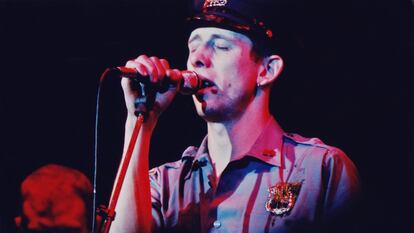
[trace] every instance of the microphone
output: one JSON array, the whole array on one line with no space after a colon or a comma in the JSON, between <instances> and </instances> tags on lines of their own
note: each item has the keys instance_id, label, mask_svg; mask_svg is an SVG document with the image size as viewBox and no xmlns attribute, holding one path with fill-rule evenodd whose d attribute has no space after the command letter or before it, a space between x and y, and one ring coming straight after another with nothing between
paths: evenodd
<instances>
[{"instance_id":1,"label":"microphone","mask_svg":"<svg viewBox=\"0 0 414 233\"><path fill-rule=\"evenodd\" d=\"M200 79L196 73L192 71L185 70L180 72L182 77L180 80L176 81L171 80L169 77L164 78L163 82L158 86L156 86L157 91L163 92L167 91L169 87L178 83L178 90L181 94L185 95L189 95L194 94L200 89L201 89L202 83ZM138 70L134 68L122 67L111 68L111 70L116 72L122 77L133 79L141 83L148 84L150 79L139 74Z\"/></svg>"}]
</instances>

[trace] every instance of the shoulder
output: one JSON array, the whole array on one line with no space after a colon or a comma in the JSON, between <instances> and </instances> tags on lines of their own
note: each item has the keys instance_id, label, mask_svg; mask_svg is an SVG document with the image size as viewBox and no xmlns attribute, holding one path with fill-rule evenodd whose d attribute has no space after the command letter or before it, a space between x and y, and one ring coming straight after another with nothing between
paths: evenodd
<instances>
[{"instance_id":1,"label":"shoulder","mask_svg":"<svg viewBox=\"0 0 414 233\"><path fill-rule=\"evenodd\" d=\"M311 138L305 137L295 133L285 133L284 135L285 141L295 144L297 146L307 148L315 148L329 151L333 151L340 150L336 147L325 144L321 139L314 137Z\"/></svg>"},{"instance_id":2,"label":"shoulder","mask_svg":"<svg viewBox=\"0 0 414 233\"><path fill-rule=\"evenodd\" d=\"M182 170L187 167L191 166L192 162L197 154L198 148L194 146L189 146L182 154L181 159L176 161L170 162L165 163L157 167L152 168L149 172L151 178L154 179L158 180L161 176L161 174L166 173L168 173L172 175L175 173L181 173Z\"/></svg>"},{"instance_id":3,"label":"shoulder","mask_svg":"<svg viewBox=\"0 0 414 233\"><path fill-rule=\"evenodd\" d=\"M305 160L315 160L320 161L323 165L327 166L331 163L337 163L349 165L354 166L352 162L349 158L344 151L337 147L325 144L321 139L315 137L311 138L304 137L298 134L286 133L284 136L284 143L287 147L291 147L294 152L299 155L303 155Z\"/></svg>"},{"instance_id":4,"label":"shoulder","mask_svg":"<svg viewBox=\"0 0 414 233\"><path fill-rule=\"evenodd\" d=\"M307 179L312 180L317 183L321 182L326 186L325 188L335 189L340 187L341 191L353 196L354 194L359 193L360 188L359 175L357 168L351 159L340 149L334 146L327 145L317 138L309 138L303 137L297 134L286 134L285 141L286 141L285 145L295 153L294 156L296 160L295 163L299 168L305 172Z\"/></svg>"}]
</instances>

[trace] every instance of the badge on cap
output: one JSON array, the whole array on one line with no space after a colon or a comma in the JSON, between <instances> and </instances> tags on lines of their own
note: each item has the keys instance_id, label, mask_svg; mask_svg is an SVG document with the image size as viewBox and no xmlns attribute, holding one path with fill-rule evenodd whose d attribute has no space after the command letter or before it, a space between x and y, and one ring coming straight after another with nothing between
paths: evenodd
<instances>
[{"instance_id":1,"label":"badge on cap","mask_svg":"<svg viewBox=\"0 0 414 233\"><path fill-rule=\"evenodd\" d=\"M281 216L291 211L294 206L301 187L301 182L291 183L281 182L273 186L268 189L269 195L268 199L265 205L266 210L278 216Z\"/></svg>"},{"instance_id":2,"label":"badge on cap","mask_svg":"<svg viewBox=\"0 0 414 233\"><path fill-rule=\"evenodd\" d=\"M206 0L204 3L204 8L209 7L217 7L217 6L221 7L226 5L227 4L227 0Z\"/></svg>"}]
</instances>

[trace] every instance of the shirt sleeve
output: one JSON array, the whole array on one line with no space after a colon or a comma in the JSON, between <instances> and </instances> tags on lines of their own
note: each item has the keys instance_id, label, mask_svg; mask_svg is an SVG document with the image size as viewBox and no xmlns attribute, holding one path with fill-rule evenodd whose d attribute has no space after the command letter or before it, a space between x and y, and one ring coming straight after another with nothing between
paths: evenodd
<instances>
[{"instance_id":1,"label":"shirt sleeve","mask_svg":"<svg viewBox=\"0 0 414 233\"><path fill-rule=\"evenodd\" d=\"M359 200L360 192L360 184L358 172L355 166L345 153L339 149L334 147L328 149L323 161L323 184L326 191L324 196L323 211L323 219L327 226L336 227L348 225L350 220L352 218L353 212Z\"/></svg>"},{"instance_id":2,"label":"shirt sleeve","mask_svg":"<svg viewBox=\"0 0 414 233\"><path fill-rule=\"evenodd\" d=\"M164 220L162 212L161 197L161 172L159 168L154 168L149 171L150 181L151 202L152 206L153 228L154 230L158 230L163 228L164 226Z\"/></svg>"}]
</instances>

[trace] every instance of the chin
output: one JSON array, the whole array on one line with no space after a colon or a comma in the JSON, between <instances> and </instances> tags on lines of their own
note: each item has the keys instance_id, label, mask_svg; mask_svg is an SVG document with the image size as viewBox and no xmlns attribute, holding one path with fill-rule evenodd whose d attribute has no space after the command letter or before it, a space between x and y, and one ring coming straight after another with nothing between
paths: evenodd
<instances>
[{"instance_id":1,"label":"chin","mask_svg":"<svg viewBox=\"0 0 414 233\"><path fill-rule=\"evenodd\" d=\"M233 105L229 104L224 104L223 102L218 99L212 100L213 99L207 100L202 100L200 101L195 97L193 98L196 110L198 115L206 121L209 122L225 122L235 118L235 116L238 115L238 111L233 111L236 110Z\"/></svg>"},{"instance_id":2,"label":"chin","mask_svg":"<svg viewBox=\"0 0 414 233\"><path fill-rule=\"evenodd\" d=\"M195 105L196 109L198 115L206 121L209 122L214 122L218 121L219 117L220 114L210 105L207 105L206 101L200 102L198 100L194 100Z\"/></svg>"},{"instance_id":3,"label":"chin","mask_svg":"<svg viewBox=\"0 0 414 233\"><path fill-rule=\"evenodd\" d=\"M207 122L221 123L228 122L232 120L234 115L227 111L222 108L218 108L217 106L208 105L204 102L197 106L196 105L197 113L197 114Z\"/></svg>"}]
</instances>

